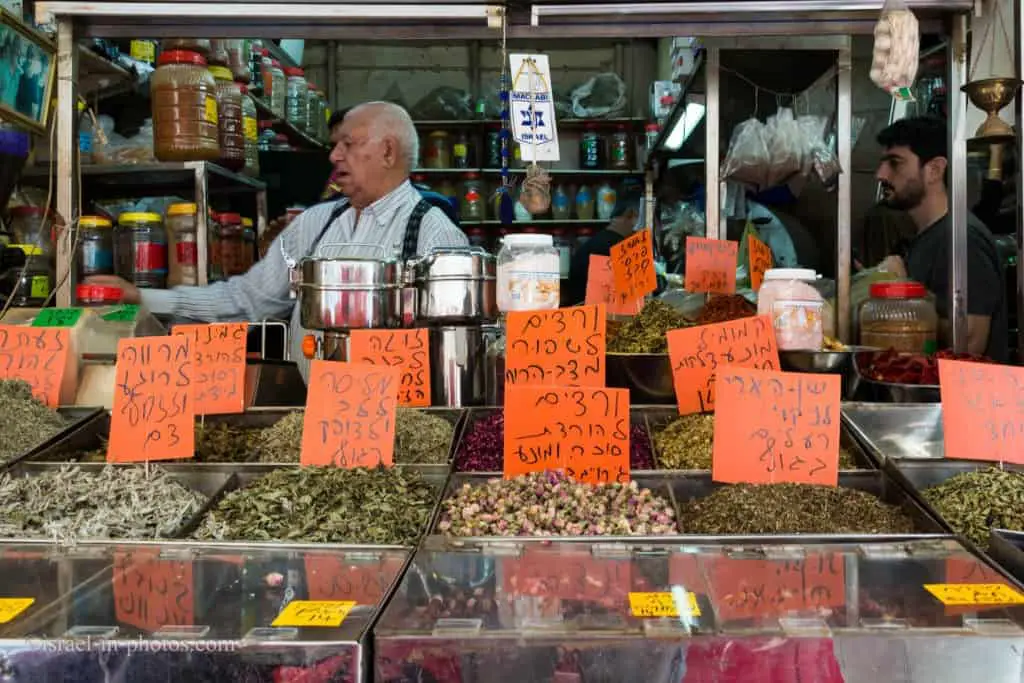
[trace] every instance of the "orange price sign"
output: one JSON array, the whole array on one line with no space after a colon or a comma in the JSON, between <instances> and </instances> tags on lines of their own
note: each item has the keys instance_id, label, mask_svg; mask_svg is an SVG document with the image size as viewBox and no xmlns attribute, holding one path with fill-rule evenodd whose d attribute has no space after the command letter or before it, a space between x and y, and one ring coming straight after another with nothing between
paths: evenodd
<instances>
[{"instance_id":1,"label":"orange price sign","mask_svg":"<svg viewBox=\"0 0 1024 683\"><path fill-rule=\"evenodd\" d=\"M528 596L593 601L616 606L625 600L632 587L632 561L627 559L596 557L588 550L568 551L564 548L553 549L533 546L524 548L520 557L502 557L504 594L508 596Z\"/></svg>"},{"instance_id":2,"label":"orange price sign","mask_svg":"<svg viewBox=\"0 0 1024 683\"><path fill-rule=\"evenodd\" d=\"M950 458L1005 462L1024 464L1024 368L950 360L938 360L942 405L942 414L945 439L945 457Z\"/></svg>"},{"instance_id":3,"label":"orange price sign","mask_svg":"<svg viewBox=\"0 0 1024 683\"><path fill-rule=\"evenodd\" d=\"M246 348L248 325L244 323L213 323L194 325L175 325L172 330L173 334L190 336L193 343L193 378L195 409L197 414L223 414L244 412L245 402Z\"/></svg>"},{"instance_id":4,"label":"orange price sign","mask_svg":"<svg viewBox=\"0 0 1024 683\"><path fill-rule=\"evenodd\" d=\"M593 254L589 257L585 303L589 305L605 304L609 315L634 315L640 312L644 303L642 297L630 299L627 295L616 290L610 257Z\"/></svg>"},{"instance_id":5,"label":"orange price sign","mask_svg":"<svg viewBox=\"0 0 1024 683\"><path fill-rule=\"evenodd\" d=\"M62 385L70 357L70 339L68 330L64 328L0 325L0 379L13 379L22 380L29 384L35 397L51 408L56 408L60 403Z\"/></svg>"},{"instance_id":6,"label":"orange price sign","mask_svg":"<svg viewBox=\"0 0 1024 683\"><path fill-rule=\"evenodd\" d=\"M713 481L733 483L804 483L837 486L840 427L840 376L775 372L727 366L718 370L717 403L713 446L712 475Z\"/></svg>"},{"instance_id":7,"label":"orange price sign","mask_svg":"<svg viewBox=\"0 0 1024 683\"><path fill-rule=\"evenodd\" d=\"M563 469L570 476L585 483L629 482L629 402L628 389L517 386L506 387L504 418L504 476L508 478L533 471Z\"/></svg>"},{"instance_id":8,"label":"orange price sign","mask_svg":"<svg viewBox=\"0 0 1024 683\"><path fill-rule=\"evenodd\" d=\"M121 339L118 344L115 372L115 383L107 457L107 462L130 462L190 458L194 457L195 406L193 396L193 339L185 334L173 336Z\"/></svg>"},{"instance_id":9,"label":"orange price sign","mask_svg":"<svg viewBox=\"0 0 1024 683\"><path fill-rule=\"evenodd\" d=\"M401 572L405 563L405 558L391 554L371 558L355 557L358 553L347 554L331 553L306 553L305 562L306 577L310 601L353 601L360 605L377 605L386 594L393 581Z\"/></svg>"},{"instance_id":10,"label":"orange price sign","mask_svg":"<svg viewBox=\"0 0 1024 683\"><path fill-rule=\"evenodd\" d=\"M624 295L628 301L640 298L654 291L658 287L654 264L654 254L651 230L644 229L634 233L618 244L611 247L610 257L615 289L617 293Z\"/></svg>"},{"instance_id":11,"label":"orange price sign","mask_svg":"<svg viewBox=\"0 0 1024 683\"><path fill-rule=\"evenodd\" d=\"M718 240L691 236L686 238L686 259L684 289L688 292L703 292L723 294L733 294L736 290L736 267L738 252L738 243L734 241Z\"/></svg>"},{"instance_id":12,"label":"orange price sign","mask_svg":"<svg viewBox=\"0 0 1024 683\"><path fill-rule=\"evenodd\" d=\"M506 336L505 383L506 389L512 385L605 386L605 370L606 318L603 305L576 307L546 311L510 312L506 318Z\"/></svg>"},{"instance_id":13,"label":"orange price sign","mask_svg":"<svg viewBox=\"0 0 1024 683\"><path fill-rule=\"evenodd\" d=\"M350 358L353 362L396 367L401 371L401 381L398 394L399 405L414 407L430 407L431 401L429 351L429 333L426 328L404 330L351 330L350 335Z\"/></svg>"},{"instance_id":14,"label":"orange price sign","mask_svg":"<svg viewBox=\"0 0 1024 683\"><path fill-rule=\"evenodd\" d=\"M115 552L112 581L115 615L117 621L151 633L165 626L190 626L194 624L193 566L191 561L159 559L159 551Z\"/></svg>"},{"instance_id":15,"label":"orange price sign","mask_svg":"<svg viewBox=\"0 0 1024 683\"><path fill-rule=\"evenodd\" d=\"M666 337L679 413L682 415L715 411L715 373L721 365L768 370L778 369L780 363L774 330L768 316L757 316L721 323L668 331Z\"/></svg>"},{"instance_id":16,"label":"orange price sign","mask_svg":"<svg viewBox=\"0 0 1024 683\"><path fill-rule=\"evenodd\" d=\"M764 279L764 274L767 270L772 268L773 262L773 256L770 247L752 234L748 236L749 268L752 289L756 292L759 291Z\"/></svg>"},{"instance_id":17,"label":"orange price sign","mask_svg":"<svg viewBox=\"0 0 1024 683\"><path fill-rule=\"evenodd\" d=\"M302 465L353 467L372 467L393 464L395 416L401 371L397 368L367 364L312 360L310 370L300 460Z\"/></svg>"}]
</instances>

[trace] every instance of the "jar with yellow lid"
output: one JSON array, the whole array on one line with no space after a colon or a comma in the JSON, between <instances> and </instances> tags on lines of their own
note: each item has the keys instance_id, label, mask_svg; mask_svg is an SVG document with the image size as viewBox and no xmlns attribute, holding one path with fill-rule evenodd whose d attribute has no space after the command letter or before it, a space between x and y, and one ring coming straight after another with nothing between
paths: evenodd
<instances>
[{"instance_id":1,"label":"jar with yellow lid","mask_svg":"<svg viewBox=\"0 0 1024 683\"><path fill-rule=\"evenodd\" d=\"M53 272L48 259L41 248L35 245L11 244L4 250L4 261L8 267L0 276L0 290L11 295L11 305L17 307L40 307L46 304L53 286ZM21 256L17 257L20 250Z\"/></svg>"},{"instance_id":2,"label":"jar with yellow lid","mask_svg":"<svg viewBox=\"0 0 1024 683\"><path fill-rule=\"evenodd\" d=\"M114 244L114 253L117 275L141 288L165 288L167 279L167 235L164 229L162 217L158 214L152 213L130 212L119 215Z\"/></svg>"},{"instance_id":3,"label":"jar with yellow lid","mask_svg":"<svg viewBox=\"0 0 1024 683\"><path fill-rule=\"evenodd\" d=\"M243 260L246 272L254 265L255 259L256 242L257 240L254 222L251 218L243 217L242 222L243 231L242 236L244 249Z\"/></svg>"},{"instance_id":4,"label":"jar with yellow lid","mask_svg":"<svg viewBox=\"0 0 1024 683\"><path fill-rule=\"evenodd\" d=\"M195 286L199 284L198 277L197 220L197 205L193 203L178 203L168 206L166 217L166 229L168 241L168 286L172 287L180 285Z\"/></svg>"},{"instance_id":5,"label":"jar with yellow lid","mask_svg":"<svg viewBox=\"0 0 1024 683\"><path fill-rule=\"evenodd\" d=\"M860 344L883 349L893 349L898 352L915 354L932 353L936 350L937 340L938 316L934 305L928 298L926 288L918 282L880 282L870 286L870 298L862 304L859 313Z\"/></svg>"},{"instance_id":6,"label":"jar with yellow lid","mask_svg":"<svg viewBox=\"0 0 1024 683\"><path fill-rule=\"evenodd\" d=\"M114 274L113 239L113 225L109 219L99 216L83 216L79 219L77 237L79 242L77 263L79 277L84 278L96 275L109 275Z\"/></svg>"},{"instance_id":7,"label":"jar with yellow lid","mask_svg":"<svg viewBox=\"0 0 1024 683\"><path fill-rule=\"evenodd\" d=\"M206 59L196 51L172 50L159 55L157 68L151 78L151 101L154 141L154 154L159 161L216 161L220 156L218 116L217 84L207 68Z\"/></svg>"}]
</instances>

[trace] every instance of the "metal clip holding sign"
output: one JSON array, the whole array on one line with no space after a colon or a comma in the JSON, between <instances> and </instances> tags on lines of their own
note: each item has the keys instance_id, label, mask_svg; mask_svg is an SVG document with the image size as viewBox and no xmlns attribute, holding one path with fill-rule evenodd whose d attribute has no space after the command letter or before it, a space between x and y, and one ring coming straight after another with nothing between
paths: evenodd
<instances>
[{"instance_id":1,"label":"metal clip holding sign","mask_svg":"<svg viewBox=\"0 0 1024 683\"><path fill-rule=\"evenodd\" d=\"M558 161L560 157L549 61L547 55L533 54L511 54L509 58L511 71L510 112L513 138L520 145L521 157L524 161Z\"/></svg>"}]
</instances>

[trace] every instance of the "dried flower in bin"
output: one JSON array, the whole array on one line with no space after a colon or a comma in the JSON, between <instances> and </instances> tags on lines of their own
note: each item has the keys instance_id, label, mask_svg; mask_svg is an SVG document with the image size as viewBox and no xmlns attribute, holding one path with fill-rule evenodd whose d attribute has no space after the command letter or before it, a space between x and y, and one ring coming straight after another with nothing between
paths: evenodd
<instances>
[{"instance_id":1,"label":"dried flower in bin","mask_svg":"<svg viewBox=\"0 0 1024 683\"><path fill-rule=\"evenodd\" d=\"M0 422L0 463L6 462L23 454L57 434L67 426L65 419L57 412L49 408L33 396L30 385L23 380L0 380L0 415L4 416Z\"/></svg>"},{"instance_id":2,"label":"dried flower in bin","mask_svg":"<svg viewBox=\"0 0 1024 683\"><path fill-rule=\"evenodd\" d=\"M492 479L479 486L466 484L450 498L442 502L442 519L439 525L440 531L451 536L518 536L660 535L677 533L674 510L669 502L647 489L641 489L635 482L592 485L578 482L559 472L537 472L509 479Z\"/></svg>"},{"instance_id":3,"label":"dried flower in bin","mask_svg":"<svg viewBox=\"0 0 1024 683\"><path fill-rule=\"evenodd\" d=\"M938 485L923 491L923 497L949 524L956 532L962 534L983 549L988 548L991 527L1024 532L1024 473L993 468L958 474Z\"/></svg>"}]
</instances>

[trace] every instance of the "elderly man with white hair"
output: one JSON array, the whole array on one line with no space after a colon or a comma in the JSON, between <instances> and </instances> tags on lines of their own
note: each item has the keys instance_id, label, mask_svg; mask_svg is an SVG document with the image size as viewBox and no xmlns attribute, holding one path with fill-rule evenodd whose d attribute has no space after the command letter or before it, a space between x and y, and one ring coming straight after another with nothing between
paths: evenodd
<instances>
[{"instance_id":1,"label":"elderly man with white hair","mask_svg":"<svg viewBox=\"0 0 1024 683\"><path fill-rule=\"evenodd\" d=\"M380 256L382 246L386 255L406 259L431 252L432 248L466 246L469 240L439 209L426 202L408 180L418 155L418 135L412 120L402 107L386 102L371 102L354 107L346 116L330 156L344 198L319 204L302 213L276 238L264 257L246 273L205 287L176 287L170 290L140 289L119 278L104 275L88 279L90 283L121 287L125 303L141 303L154 313L208 322L242 320L253 321L290 316L291 357L308 380L308 362L302 353L302 341L306 333L300 324L298 307L290 292L290 273L302 259L314 254L320 245L352 244L342 252L347 256Z\"/></svg>"}]
</instances>

